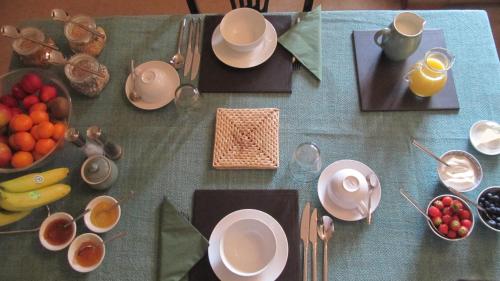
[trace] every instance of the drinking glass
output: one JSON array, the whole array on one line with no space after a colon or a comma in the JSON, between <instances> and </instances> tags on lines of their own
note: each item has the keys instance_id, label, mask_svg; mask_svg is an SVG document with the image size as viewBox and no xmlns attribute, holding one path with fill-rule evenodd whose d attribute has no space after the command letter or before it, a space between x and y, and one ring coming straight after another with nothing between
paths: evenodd
<instances>
[{"instance_id":1,"label":"drinking glass","mask_svg":"<svg viewBox=\"0 0 500 281\"><path fill-rule=\"evenodd\" d=\"M293 179L300 182L309 182L313 180L318 176L321 169L322 164L321 160L320 151L318 147L315 143L311 142L306 142L297 146L295 150L291 161L289 165L290 172Z\"/></svg>"},{"instance_id":2,"label":"drinking glass","mask_svg":"<svg viewBox=\"0 0 500 281\"><path fill-rule=\"evenodd\" d=\"M175 95L175 100L174 100L176 108L181 111L189 111L200 107L200 93L198 89L192 85L188 84L180 85L176 90Z\"/></svg>"}]
</instances>

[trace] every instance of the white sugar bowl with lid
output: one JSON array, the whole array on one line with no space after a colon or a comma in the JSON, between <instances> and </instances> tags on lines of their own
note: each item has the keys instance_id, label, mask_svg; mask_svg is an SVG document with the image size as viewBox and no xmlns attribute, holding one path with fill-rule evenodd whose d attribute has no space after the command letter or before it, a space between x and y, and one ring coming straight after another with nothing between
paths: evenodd
<instances>
[{"instance_id":1,"label":"white sugar bowl with lid","mask_svg":"<svg viewBox=\"0 0 500 281\"><path fill-rule=\"evenodd\" d=\"M91 188L99 190L104 190L110 188L116 181L118 177L118 169L115 163L111 160L102 155L95 155L88 158L83 164L81 168L81 177Z\"/></svg>"}]
</instances>

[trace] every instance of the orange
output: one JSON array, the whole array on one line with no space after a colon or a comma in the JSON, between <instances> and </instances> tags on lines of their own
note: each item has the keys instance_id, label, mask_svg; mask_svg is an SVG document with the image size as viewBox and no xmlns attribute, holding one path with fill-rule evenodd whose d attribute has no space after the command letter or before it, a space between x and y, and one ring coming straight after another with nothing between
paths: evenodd
<instances>
[{"instance_id":1,"label":"orange","mask_svg":"<svg viewBox=\"0 0 500 281\"><path fill-rule=\"evenodd\" d=\"M56 144L54 140L50 139L41 139L37 141L35 147L35 152L41 155L45 155L51 151L55 146Z\"/></svg>"},{"instance_id":2,"label":"orange","mask_svg":"<svg viewBox=\"0 0 500 281\"><path fill-rule=\"evenodd\" d=\"M33 158L32 154L29 152L21 151L19 151L13 154L11 161L11 165L15 168L21 168L26 167L32 164L34 159Z\"/></svg>"},{"instance_id":3,"label":"orange","mask_svg":"<svg viewBox=\"0 0 500 281\"><path fill-rule=\"evenodd\" d=\"M31 118L28 115L24 114L18 114L13 117L10 121L10 129L15 132L23 131L27 131L31 129L33 122Z\"/></svg>"},{"instance_id":4,"label":"orange","mask_svg":"<svg viewBox=\"0 0 500 281\"><path fill-rule=\"evenodd\" d=\"M63 123L57 122L59 123L54 124L54 129L53 133L52 138L56 140L56 141L62 138L64 138L66 129L66 125Z\"/></svg>"},{"instance_id":5,"label":"orange","mask_svg":"<svg viewBox=\"0 0 500 281\"><path fill-rule=\"evenodd\" d=\"M29 152L30 151L35 147L35 140L31 134L27 132L18 132L13 135L14 136L14 140L13 140L17 148L20 150Z\"/></svg>"},{"instance_id":6,"label":"orange","mask_svg":"<svg viewBox=\"0 0 500 281\"><path fill-rule=\"evenodd\" d=\"M37 141L39 139L38 132L38 125L35 125L31 128L30 133Z\"/></svg>"},{"instance_id":7,"label":"orange","mask_svg":"<svg viewBox=\"0 0 500 281\"><path fill-rule=\"evenodd\" d=\"M37 103L33 105L29 108L29 112L31 113L35 111L47 111L47 105L44 103Z\"/></svg>"},{"instance_id":8,"label":"orange","mask_svg":"<svg viewBox=\"0 0 500 281\"><path fill-rule=\"evenodd\" d=\"M38 136L40 139L44 139L49 138L53 135L54 130L54 126L51 122L47 121L42 121L38 126L37 130Z\"/></svg>"},{"instance_id":9,"label":"orange","mask_svg":"<svg viewBox=\"0 0 500 281\"><path fill-rule=\"evenodd\" d=\"M34 111L29 114L31 115L29 115L33 122L33 124L39 124L45 121L49 121L49 116L47 112L38 110L39 111Z\"/></svg>"},{"instance_id":10,"label":"orange","mask_svg":"<svg viewBox=\"0 0 500 281\"><path fill-rule=\"evenodd\" d=\"M14 141L14 135L10 135L8 139L8 143L11 148L12 149L14 150L18 150L18 148Z\"/></svg>"},{"instance_id":11,"label":"orange","mask_svg":"<svg viewBox=\"0 0 500 281\"><path fill-rule=\"evenodd\" d=\"M35 151L33 151L32 154L34 158L35 162L36 161L43 157L44 156L40 154Z\"/></svg>"}]
</instances>

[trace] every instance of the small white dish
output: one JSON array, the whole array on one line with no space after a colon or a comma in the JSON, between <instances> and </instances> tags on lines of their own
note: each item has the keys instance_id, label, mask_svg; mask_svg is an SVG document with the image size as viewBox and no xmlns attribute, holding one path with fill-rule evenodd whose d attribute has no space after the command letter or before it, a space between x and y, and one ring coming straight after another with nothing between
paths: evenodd
<instances>
[{"instance_id":1,"label":"small white dish","mask_svg":"<svg viewBox=\"0 0 500 281\"><path fill-rule=\"evenodd\" d=\"M285 266L288 258L288 239L281 225L270 215L261 211L252 209L242 209L244 210L239 210L225 216L215 227L210 237L209 242L208 255L210 264L215 274L220 280L229 281L265 281L274 280L279 277ZM220 245L223 234L229 226L236 222L245 219L254 219L259 220L268 226L273 232L276 239L276 253L274 257L265 269L261 273L254 276L243 277L233 273L223 264L220 254Z\"/></svg>"},{"instance_id":2,"label":"small white dish","mask_svg":"<svg viewBox=\"0 0 500 281\"><path fill-rule=\"evenodd\" d=\"M50 244L44 236L45 233L49 224L54 221L60 219L64 219L68 222L74 219L70 214L62 212L57 212L47 217L42 223L39 230L39 239L43 247L51 251L58 251L63 249L70 245L74 239L76 235L76 231L77 227L74 221L69 227L71 226L73 231L70 239L63 244L57 245Z\"/></svg>"},{"instance_id":3,"label":"small white dish","mask_svg":"<svg viewBox=\"0 0 500 281\"><path fill-rule=\"evenodd\" d=\"M481 120L474 123L471 127L469 133L469 138L472 145L476 150L483 154L488 155L500 155L500 125L496 122L488 120ZM481 143L481 138L480 140L482 134L488 134L483 136L483 137L487 138L485 143Z\"/></svg>"},{"instance_id":4,"label":"small white dish","mask_svg":"<svg viewBox=\"0 0 500 281\"><path fill-rule=\"evenodd\" d=\"M340 207L328 193L328 189L336 173L341 170L346 169L351 169L356 170L362 174L365 177L371 174L375 174L373 170L366 165L358 161L352 160L340 160L331 164L323 170L318 180L318 196L322 205L328 213L337 218L346 221L355 221L363 219L367 216L366 212L362 212L359 208L347 209ZM373 213L378 206L381 200L381 188L380 181L377 176L377 185L374 189L372 195L372 199L370 212ZM363 202L367 207L368 199L368 195Z\"/></svg>"},{"instance_id":5,"label":"small white dish","mask_svg":"<svg viewBox=\"0 0 500 281\"><path fill-rule=\"evenodd\" d=\"M84 217L84 221L87 228L93 232L98 233L104 233L109 231L115 227L118 223L121 217L121 209L120 204L116 207L118 211L118 216L116 220L113 224L108 227L104 228L97 226L93 223L92 224L91 218L92 212L95 210L92 210L98 203L103 202L110 202L108 203L113 204L117 202L117 200L112 197L108 196L99 196L93 199L87 204L86 209L91 209L91 211L85 214Z\"/></svg>"},{"instance_id":6,"label":"small white dish","mask_svg":"<svg viewBox=\"0 0 500 281\"><path fill-rule=\"evenodd\" d=\"M276 254L276 239L273 232L267 224L257 219L243 219L235 222L226 229L222 235L220 243L220 256L224 265L234 274L245 277L258 275L264 271Z\"/></svg>"},{"instance_id":7,"label":"small white dish","mask_svg":"<svg viewBox=\"0 0 500 281\"><path fill-rule=\"evenodd\" d=\"M228 45L222 37L220 30L220 24L214 31L211 42L212 48L217 58L226 65L237 68L249 68L257 66L268 60L274 52L277 46L277 34L273 25L267 20L266 20L266 32L265 30L263 41L252 50L247 52L240 52L236 51L230 47Z\"/></svg>"},{"instance_id":8,"label":"small white dish","mask_svg":"<svg viewBox=\"0 0 500 281\"><path fill-rule=\"evenodd\" d=\"M437 170L438 176L442 184L447 187L452 188L460 192L465 192L473 190L479 186L482 180L483 176L482 168L478 160L471 154L465 151L459 150L449 150L439 157L444 161L448 163L451 167L446 167L444 164L438 163ZM475 181L471 183L472 179L468 179L473 175ZM470 171L464 171L465 167L469 167ZM459 157L459 159L452 160L456 157Z\"/></svg>"},{"instance_id":9,"label":"small white dish","mask_svg":"<svg viewBox=\"0 0 500 281\"><path fill-rule=\"evenodd\" d=\"M99 267L104 259L106 251L105 246L102 239L97 235L93 233L85 233L80 235L75 239L73 241L70 246L68 250L67 258L70 265L74 270L82 273L86 273L94 270ZM103 251L102 256L98 262L94 266L87 267L80 265L76 260L75 255L78 254L77 252L80 247L84 242L91 242L94 244L101 244Z\"/></svg>"},{"instance_id":10,"label":"small white dish","mask_svg":"<svg viewBox=\"0 0 500 281\"><path fill-rule=\"evenodd\" d=\"M246 52L251 51L262 42L266 28L266 22L264 16L259 12L254 9L248 8L239 8L229 11L223 18L220 24L220 29L221 35L224 39L229 47L238 52Z\"/></svg>"},{"instance_id":11,"label":"small white dish","mask_svg":"<svg viewBox=\"0 0 500 281\"><path fill-rule=\"evenodd\" d=\"M141 109L146 110L153 110L158 109L168 104L174 99L176 90L180 84L180 78L176 70L169 64L165 62L161 61L148 61L136 67L136 73L144 73L145 71L154 69L161 72L162 76L165 80L164 84L165 88L159 98L155 98L153 102L148 102L141 98L140 100L134 101L130 98L130 93L132 89L132 80L131 75L128 76L125 85L125 94L128 100L135 106ZM138 76L137 74L136 79L141 79L139 74ZM139 91L138 87L136 87L136 91ZM138 92L140 97L142 93Z\"/></svg>"}]
</instances>

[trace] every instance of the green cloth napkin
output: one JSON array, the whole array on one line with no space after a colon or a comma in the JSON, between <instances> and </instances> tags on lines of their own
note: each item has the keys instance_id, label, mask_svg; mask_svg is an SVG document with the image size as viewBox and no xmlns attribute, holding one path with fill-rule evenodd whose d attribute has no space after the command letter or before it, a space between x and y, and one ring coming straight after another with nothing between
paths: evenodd
<instances>
[{"instance_id":1,"label":"green cloth napkin","mask_svg":"<svg viewBox=\"0 0 500 281\"><path fill-rule=\"evenodd\" d=\"M317 8L310 12L301 14L300 16L301 20L290 28L287 32L280 36L278 40L280 44L293 54L295 58L320 80L322 79L321 36L321 4Z\"/></svg>"},{"instance_id":2,"label":"green cloth napkin","mask_svg":"<svg viewBox=\"0 0 500 281\"><path fill-rule=\"evenodd\" d=\"M158 280L165 281L188 281L188 272L205 254L208 248L208 241L193 225L178 213L174 206L168 200L165 196L162 206L160 224L160 246L159 261Z\"/></svg>"}]
</instances>

